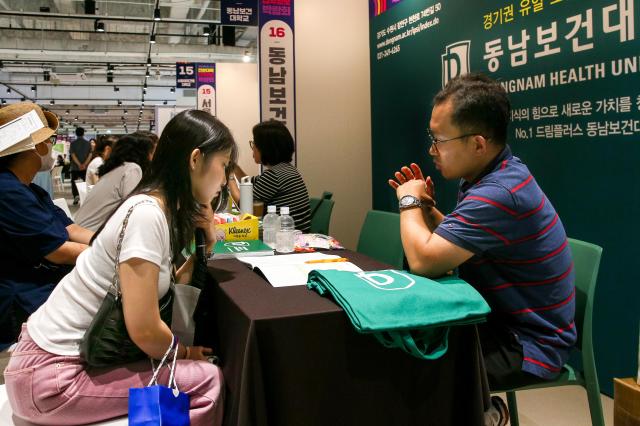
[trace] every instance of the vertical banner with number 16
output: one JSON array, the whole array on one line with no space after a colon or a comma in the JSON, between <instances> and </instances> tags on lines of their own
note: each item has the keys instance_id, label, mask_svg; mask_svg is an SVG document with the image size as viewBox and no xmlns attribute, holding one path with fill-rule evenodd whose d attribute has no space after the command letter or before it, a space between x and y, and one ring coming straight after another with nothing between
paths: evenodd
<instances>
[{"instance_id":1,"label":"vertical banner with number 16","mask_svg":"<svg viewBox=\"0 0 640 426\"><path fill-rule=\"evenodd\" d=\"M260 35L259 39L260 61L260 79L261 117L262 121L273 119L283 122L292 134L294 141L296 140L295 85L294 34L294 0L259 0L259 21Z\"/></svg>"},{"instance_id":2,"label":"vertical banner with number 16","mask_svg":"<svg viewBox=\"0 0 640 426\"><path fill-rule=\"evenodd\" d=\"M205 111L216 117L216 68L215 63L197 63L197 109Z\"/></svg>"}]
</instances>

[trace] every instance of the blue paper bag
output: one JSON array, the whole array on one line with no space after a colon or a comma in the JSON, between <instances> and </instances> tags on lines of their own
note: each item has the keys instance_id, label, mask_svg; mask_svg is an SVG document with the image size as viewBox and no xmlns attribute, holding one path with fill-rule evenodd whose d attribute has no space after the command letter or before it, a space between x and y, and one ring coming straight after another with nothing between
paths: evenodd
<instances>
[{"instance_id":1,"label":"blue paper bag","mask_svg":"<svg viewBox=\"0 0 640 426\"><path fill-rule=\"evenodd\" d=\"M174 336L174 341L165 354L162 360L156 369L148 386L144 388L130 388L128 402L128 422L129 426L190 426L189 409L189 396L179 391L176 385L174 377L177 353L177 340ZM173 360L168 386L158 385L157 380L158 373L165 363L167 356L173 351Z\"/></svg>"},{"instance_id":2,"label":"blue paper bag","mask_svg":"<svg viewBox=\"0 0 640 426\"><path fill-rule=\"evenodd\" d=\"M187 426L190 424L189 415L189 396L183 393L165 386L158 385L142 388L131 388L129 391L129 426Z\"/></svg>"}]
</instances>

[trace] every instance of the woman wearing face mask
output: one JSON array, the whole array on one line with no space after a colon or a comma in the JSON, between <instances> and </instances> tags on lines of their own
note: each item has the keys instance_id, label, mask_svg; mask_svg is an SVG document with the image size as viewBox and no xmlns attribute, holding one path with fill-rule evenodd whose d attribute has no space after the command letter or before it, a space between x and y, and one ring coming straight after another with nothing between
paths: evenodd
<instances>
[{"instance_id":1,"label":"woman wearing face mask","mask_svg":"<svg viewBox=\"0 0 640 426\"><path fill-rule=\"evenodd\" d=\"M38 171L32 182L37 185L46 190L50 197L54 199L53 181L52 180L51 170L55 165L55 161L50 161L43 157L43 169L46 162L47 166L51 163L51 169L42 170ZM55 137L51 138L52 145L55 144ZM51 152L48 153L51 155Z\"/></svg>"},{"instance_id":2,"label":"woman wearing face mask","mask_svg":"<svg viewBox=\"0 0 640 426\"><path fill-rule=\"evenodd\" d=\"M58 126L58 120L55 115L31 103L17 103L0 109L0 125L4 125L33 111L32 132L29 140L0 140L0 272L0 351L17 340L21 325L47 298L60 279L71 269L80 253L85 250L93 233L73 223L62 210L55 206L46 191L31 182L38 171L50 171L54 161L51 155L51 138Z\"/></svg>"}]
</instances>

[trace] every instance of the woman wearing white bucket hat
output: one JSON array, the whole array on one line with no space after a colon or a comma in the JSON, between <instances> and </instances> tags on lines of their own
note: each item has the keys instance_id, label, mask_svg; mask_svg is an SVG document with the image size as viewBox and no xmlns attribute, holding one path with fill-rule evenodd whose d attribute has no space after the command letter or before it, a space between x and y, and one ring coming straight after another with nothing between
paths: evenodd
<instances>
[{"instance_id":1,"label":"woman wearing white bucket hat","mask_svg":"<svg viewBox=\"0 0 640 426\"><path fill-rule=\"evenodd\" d=\"M50 137L54 135L58 127L58 119L52 112L42 110L37 104L22 102L0 109L0 242L0 312L0 351L17 340L22 322L44 302L60 279L72 268L78 256L86 247L93 233L73 223L62 210L55 206L46 191L31 182L39 170L50 170L52 158Z\"/></svg>"}]
</instances>

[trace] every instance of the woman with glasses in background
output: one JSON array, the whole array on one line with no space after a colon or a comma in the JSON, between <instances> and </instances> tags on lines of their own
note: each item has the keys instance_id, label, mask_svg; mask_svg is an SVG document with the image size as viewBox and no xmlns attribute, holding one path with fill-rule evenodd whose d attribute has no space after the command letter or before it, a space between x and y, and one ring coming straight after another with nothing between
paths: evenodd
<instances>
[{"instance_id":1,"label":"woman with glasses in background","mask_svg":"<svg viewBox=\"0 0 640 426\"><path fill-rule=\"evenodd\" d=\"M274 205L278 207L288 206L295 223L295 228L305 233L310 231L311 217L308 191L300 172L291 163L295 151L293 138L287 128L282 122L271 120L256 124L252 129L254 140L249 142L255 162L264 166L264 171L261 175L252 177L254 199L262 201L265 206ZM229 182L231 194L236 202L239 202L240 195L238 186L232 178ZM247 175L237 164L234 169L235 176L238 180Z\"/></svg>"}]
</instances>

